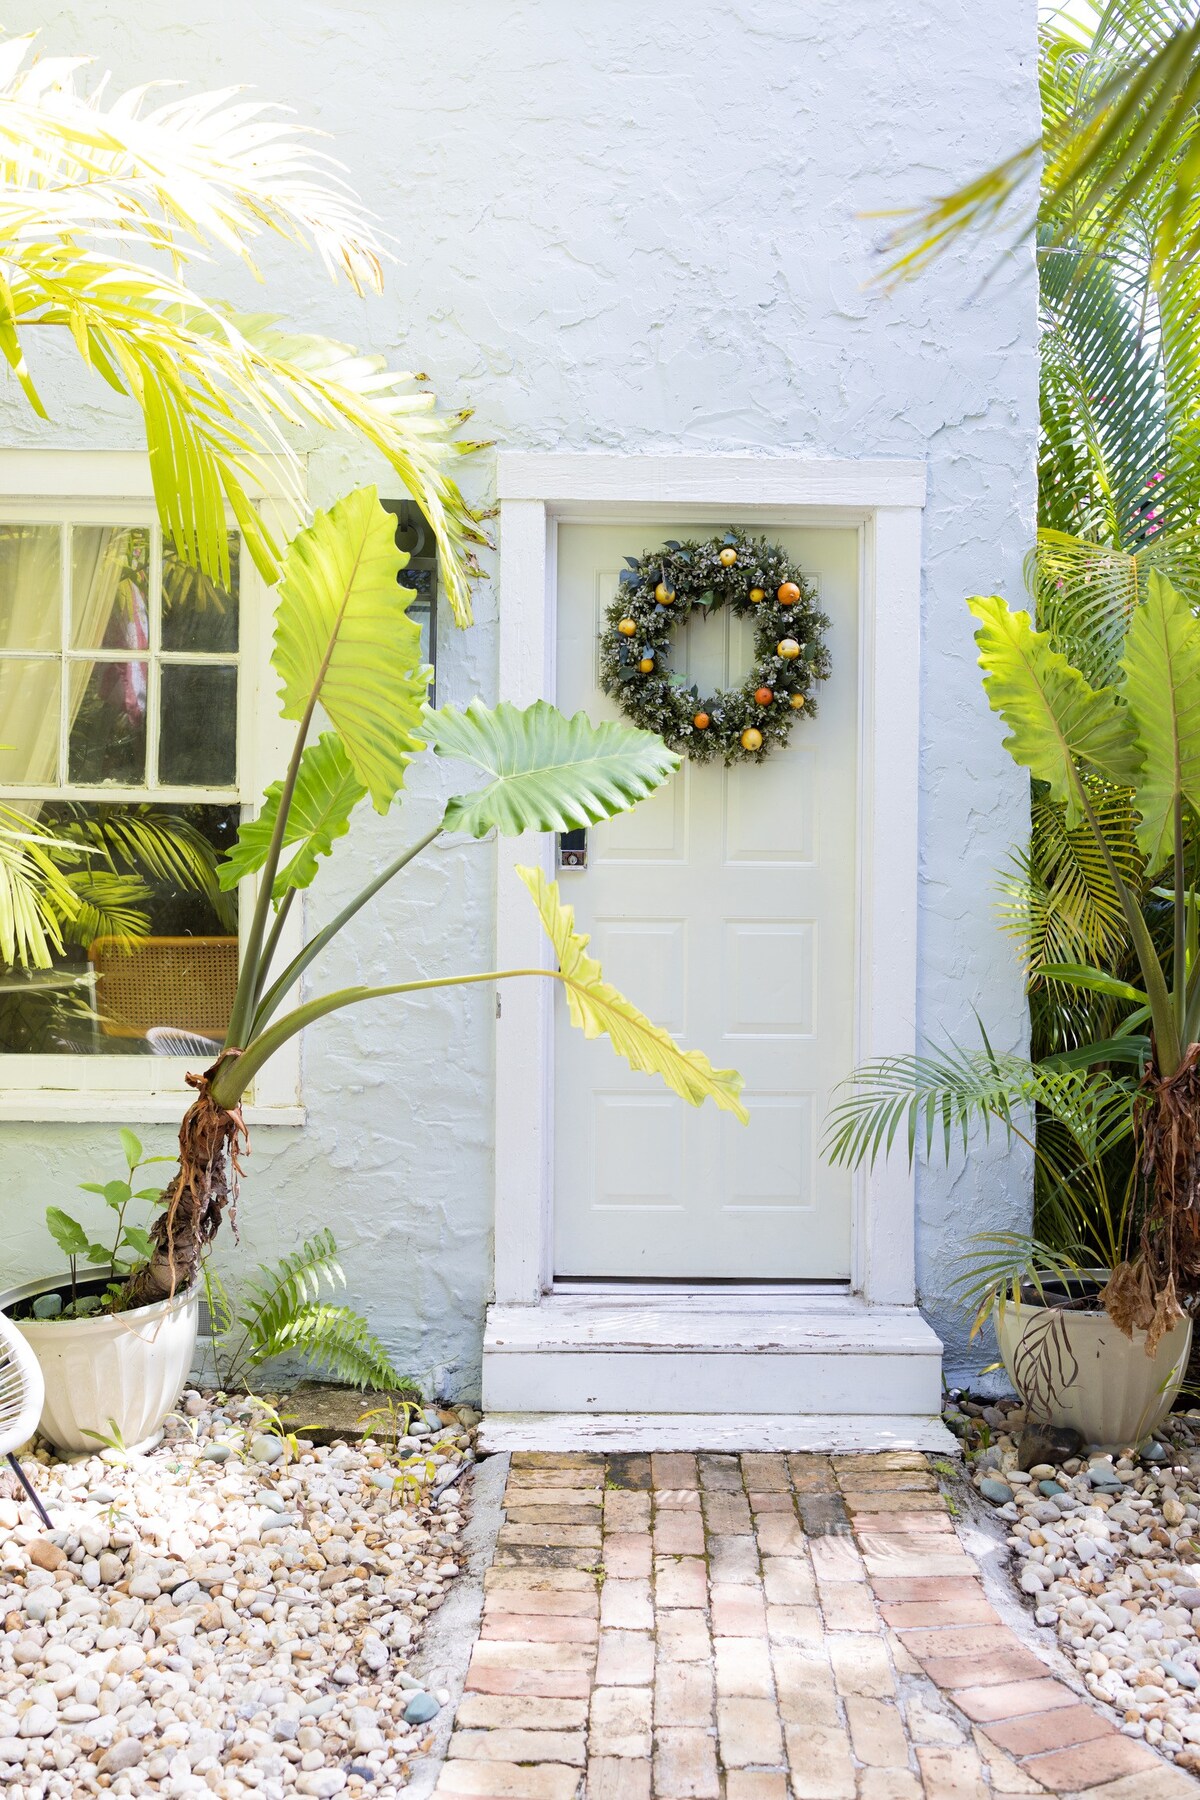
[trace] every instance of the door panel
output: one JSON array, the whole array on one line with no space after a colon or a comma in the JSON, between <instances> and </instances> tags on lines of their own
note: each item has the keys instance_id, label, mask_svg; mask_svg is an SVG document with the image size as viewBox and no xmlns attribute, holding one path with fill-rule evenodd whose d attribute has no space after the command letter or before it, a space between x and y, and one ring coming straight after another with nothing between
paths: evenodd
<instances>
[{"instance_id":1,"label":"door panel","mask_svg":"<svg viewBox=\"0 0 1200 1800\"><path fill-rule=\"evenodd\" d=\"M560 871L560 887L613 983L684 1044L745 1075L749 1127L708 1105L697 1110L624 1067L604 1041L588 1041L568 1025L561 996L555 1034L555 1272L562 1277L669 1279L845 1279L850 1263L850 1177L823 1164L817 1149L831 1090L851 1067L856 883L855 864L858 537L853 529L768 530L812 578L828 615L833 674L820 690L820 714L797 724L790 745L758 766L685 765L667 786L639 808L590 831L587 869ZM562 525L558 536L558 705L600 719L621 716L598 687L597 636L625 557L664 537L709 537L715 527L679 521L652 527ZM703 686L733 685L744 678L752 651L750 624L725 613L693 620L675 637L674 667Z\"/></svg>"}]
</instances>

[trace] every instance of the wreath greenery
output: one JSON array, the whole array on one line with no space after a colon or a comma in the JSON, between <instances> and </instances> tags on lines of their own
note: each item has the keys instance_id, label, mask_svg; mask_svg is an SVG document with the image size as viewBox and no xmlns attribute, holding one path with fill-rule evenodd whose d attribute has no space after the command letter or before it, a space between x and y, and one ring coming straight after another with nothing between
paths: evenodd
<instances>
[{"instance_id":1,"label":"wreath greenery","mask_svg":"<svg viewBox=\"0 0 1200 1800\"><path fill-rule=\"evenodd\" d=\"M626 559L617 595L607 610L600 642L601 685L632 723L661 735L669 747L698 761L761 761L772 748L785 744L797 719L816 712L814 689L831 671L823 633L830 622L817 606L814 589L781 547L734 528L705 542L667 541L662 549ZM696 609L714 612L725 606L754 620L754 664L742 685L706 695L670 669L671 634Z\"/></svg>"}]
</instances>

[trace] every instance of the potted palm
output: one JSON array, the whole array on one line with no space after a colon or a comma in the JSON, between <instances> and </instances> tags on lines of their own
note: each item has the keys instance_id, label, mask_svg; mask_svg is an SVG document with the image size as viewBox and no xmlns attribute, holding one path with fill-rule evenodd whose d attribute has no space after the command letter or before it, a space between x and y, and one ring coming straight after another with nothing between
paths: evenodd
<instances>
[{"instance_id":1,"label":"potted palm","mask_svg":"<svg viewBox=\"0 0 1200 1800\"><path fill-rule=\"evenodd\" d=\"M259 817L244 824L218 876L228 889L250 876L259 882L228 1029L212 1065L186 1076L195 1093L180 1127L178 1162L130 1272L106 1290L104 1305L72 1323L83 1338L191 1307L207 1251L235 1198L247 1136L241 1101L269 1057L305 1027L343 1008L439 988L524 978L550 979L564 986L570 1019L589 1036L608 1035L616 1052L696 1106L708 1099L745 1120L737 1072L715 1070L700 1051L683 1051L605 980L556 889L536 868L519 871L556 952L557 967L482 971L310 994L289 1005L289 998L336 936L441 835L570 831L617 815L668 780L680 760L652 734L611 722L594 726L581 714L569 719L547 703L430 709L425 700L432 671L421 663L420 629L406 609L416 595L398 582L407 557L396 548L393 519L370 487L348 494L292 539L283 557L272 662L281 683L282 713L297 726L284 777L269 787ZM406 846L281 968L283 922L366 800L385 813L399 800L409 763L426 749L471 765L485 776L484 785L450 799L437 826ZM156 1405L135 1421L139 1437L154 1431L176 1396L150 1343ZM84 1434L126 1428L116 1417L75 1420Z\"/></svg>"},{"instance_id":2,"label":"potted palm","mask_svg":"<svg viewBox=\"0 0 1200 1800\"><path fill-rule=\"evenodd\" d=\"M1009 1374L1033 1413L1071 1424L1094 1441L1136 1441L1165 1415L1184 1372L1198 1281L1191 1216L1198 1122L1192 1101L1197 1021L1195 724L1194 701L1200 490L1191 438L1200 373L1192 212L1197 176L1189 108L1171 104L1194 80L1200 25L1180 15L1146 41L1143 19L1113 0L1090 23L1058 15L1040 29L1041 141L902 221L893 243L890 277L912 276L967 229L996 220L1025 186L1041 180L1036 217L1041 421L1037 541L1027 567L1040 630L995 599L973 602L989 698L1009 725L1008 749L1031 774L1031 831L1002 878L1002 920L1017 939L1028 976L1030 1056L1010 1057L951 1044L860 1070L829 1121L829 1153L854 1162L880 1153L900 1131L949 1157L980 1124L1025 1140L1033 1171L1033 1232L990 1234L971 1243L960 1286L977 1330L993 1319ZM1181 590L1155 587L1155 570Z\"/></svg>"},{"instance_id":3,"label":"potted palm","mask_svg":"<svg viewBox=\"0 0 1200 1800\"><path fill-rule=\"evenodd\" d=\"M927 1150L939 1141L947 1157L975 1123L995 1121L1027 1140L1039 1164L1048 1165L1059 1201L1087 1230L1055 1252L1031 1240L992 1238L973 1257L977 1320L992 1310L1009 1375L1031 1409L1100 1443L1127 1443L1157 1429L1176 1395L1186 1367L1200 1277L1200 965L1194 845L1200 813L1200 619L1168 579L1150 569L1108 682L1097 687L1031 620L996 596L971 600L987 698L1009 728L1005 746L1094 851L1121 912L1138 979L1079 962L1042 963L1040 975L1063 986L1116 1000L1124 1011L1110 1036L1031 1062L984 1050L881 1060L858 1070L830 1116L827 1150L834 1159L858 1164L890 1149L903 1128L912 1154L923 1126ZM1116 1205L1103 1185L1125 1146L1126 1189ZM1132 821L1132 844L1113 828L1125 811ZM1147 896L1160 908L1156 930L1146 919ZM1108 1264L1095 1272L1097 1232Z\"/></svg>"}]
</instances>

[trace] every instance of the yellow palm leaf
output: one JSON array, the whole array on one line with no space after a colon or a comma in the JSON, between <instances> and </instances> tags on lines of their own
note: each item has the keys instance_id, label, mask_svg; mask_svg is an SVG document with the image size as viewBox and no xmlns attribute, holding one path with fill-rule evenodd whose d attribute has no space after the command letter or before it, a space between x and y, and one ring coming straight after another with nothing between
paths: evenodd
<instances>
[{"instance_id":1,"label":"yellow palm leaf","mask_svg":"<svg viewBox=\"0 0 1200 1800\"><path fill-rule=\"evenodd\" d=\"M304 516L303 466L293 439L295 426L350 433L380 452L425 516L437 541L444 593L459 624L470 623L469 581L476 571L472 546L485 541L451 474L457 457L476 446L455 437L463 415L443 414L417 378L334 342L289 333L271 319L241 319L199 294L183 276L190 261L222 251L248 262L264 232L316 250L330 276L344 275L358 292L381 287L384 253L372 220L326 157L272 109L231 92L160 98L153 87L116 96L84 86L83 61L45 58L26 67L30 39L0 40L0 352L35 412L48 416L25 355L28 332L56 326L93 373L132 398L143 412L159 513L178 555L221 582L228 580L226 508L231 511L265 580L277 578L279 549L250 503L250 484L269 465L274 485L281 473Z\"/></svg>"},{"instance_id":2,"label":"yellow palm leaf","mask_svg":"<svg viewBox=\"0 0 1200 1800\"><path fill-rule=\"evenodd\" d=\"M636 1071L657 1075L676 1093L694 1107L711 1098L719 1108L733 1113L745 1124L750 1116L739 1098L744 1078L735 1070L715 1070L701 1051L680 1049L667 1031L655 1025L604 978L598 961L586 954L590 938L574 931L574 909L561 903L557 883L548 883L539 869L519 867L517 872L531 894L556 953L571 1020L589 1039L607 1035L615 1051Z\"/></svg>"}]
</instances>

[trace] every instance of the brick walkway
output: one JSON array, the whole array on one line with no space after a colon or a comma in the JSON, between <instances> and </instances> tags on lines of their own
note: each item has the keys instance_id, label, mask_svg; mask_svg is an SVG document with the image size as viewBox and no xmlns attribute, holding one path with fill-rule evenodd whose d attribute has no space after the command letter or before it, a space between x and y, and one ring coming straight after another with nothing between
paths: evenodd
<instances>
[{"instance_id":1,"label":"brick walkway","mask_svg":"<svg viewBox=\"0 0 1200 1800\"><path fill-rule=\"evenodd\" d=\"M923 1456L900 1452L830 1459L813 1455L513 1456L498 1547L487 1576L484 1615L437 1793L481 1800L914 1800L984 1800L991 1795L1086 1794L1100 1800L1198 1800L1200 1784L1128 1737L1057 1678L1002 1624L987 1599Z\"/></svg>"}]
</instances>

